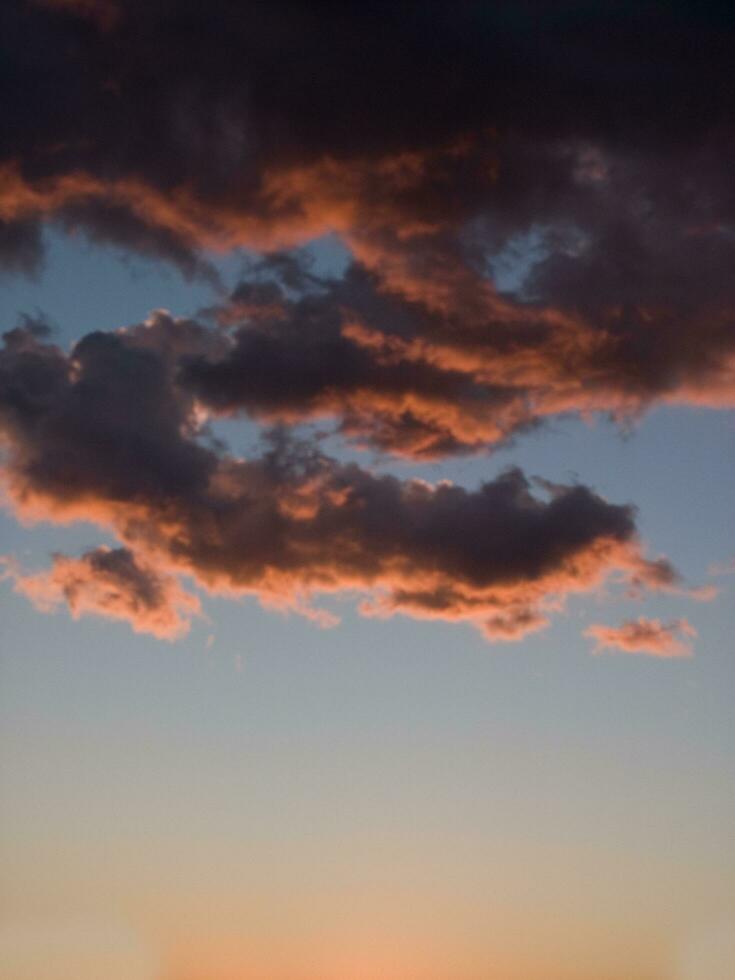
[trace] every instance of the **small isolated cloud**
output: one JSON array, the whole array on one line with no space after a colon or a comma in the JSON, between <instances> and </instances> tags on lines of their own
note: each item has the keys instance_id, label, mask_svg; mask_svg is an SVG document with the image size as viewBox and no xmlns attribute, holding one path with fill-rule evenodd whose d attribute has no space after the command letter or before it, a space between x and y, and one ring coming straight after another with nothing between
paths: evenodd
<instances>
[{"instance_id":1,"label":"small isolated cloud","mask_svg":"<svg viewBox=\"0 0 735 980\"><path fill-rule=\"evenodd\" d=\"M201 612L198 598L185 591L173 576L166 575L139 561L131 551L125 548L114 549L100 547L86 552L77 558L56 554L50 569L34 574L25 574L11 561L5 560L5 575L14 581L16 591L28 597L41 612L52 612L65 603L74 619L90 614L127 621L136 632L152 634L158 638L171 640L181 637L189 631L191 618Z\"/></svg>"},{"instance_id":2,"label":"small isolated cloud","mask_svg":"<svg viewBox=\"0 0 735 980\"><path fill-rule=\"evenodd\" d=\"M618 628L595 623L585 631L585 635L596 640L595 652L600 652L608 648L634 654L641 654L663 658L674 658L691 656L692 646L681 639L682 635L695 636L697 631L686 619L682 618L665 623L658 619L648 619L640 616L637 620L624 621Z\"/></svg>"}]
</instances>

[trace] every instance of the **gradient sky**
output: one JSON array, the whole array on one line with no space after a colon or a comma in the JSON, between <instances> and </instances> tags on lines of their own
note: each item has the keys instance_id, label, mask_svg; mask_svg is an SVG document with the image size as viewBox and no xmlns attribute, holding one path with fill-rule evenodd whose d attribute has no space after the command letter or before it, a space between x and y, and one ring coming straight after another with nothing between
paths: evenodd
<instances>
[{"instance_id":1,"label":"gradient sky","mask_svg":"<svg viewBox=\"0 0 735 980\"><path fill-rule=\"evenodd\" d=\"M213 3L12 1L0 20L9 65L0 164L0 312L7 339L0 357L0 420L4 457L0 792L0 977L9 980L728 980L735 975L735 761L734 688L735 294L735 203L729 161L732 93L722 91L735 38L728 13L646 3L608 16L604 4L513 5L402 5L373 17L358 5ZM508 469L542 480L501 495ZM382 615L366 615L361 603L383 598ZM527 102L542 80L544 113ZM297 67L284 81L283 50Z\"/></svg>"}]
</instances>

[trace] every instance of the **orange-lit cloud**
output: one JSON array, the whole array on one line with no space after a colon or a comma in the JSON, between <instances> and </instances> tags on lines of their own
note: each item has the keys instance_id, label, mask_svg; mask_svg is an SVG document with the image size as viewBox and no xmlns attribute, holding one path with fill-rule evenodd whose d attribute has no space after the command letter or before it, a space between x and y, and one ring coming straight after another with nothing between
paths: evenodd
<instances>
[{"instance_id":1,"label":"orange-lit cloud","mask_svg":"<svg viewBox=\"0 0 735 980\"><path fill-rule=\"evenodd\" d=\"M618 627L614 627L597 624L590 626L584 633L596 641L596 650L615 649L628 653L645 655L662 658L677 658L691 656L692 646L681 639L681 635L696 636L696 631L686 619L676 619L666 623L658 619L640 618L625 622Z\"/></svg>"},{"instance_id":2,"label":"orange-lit cloud","mask_svg":"<svg viewBox=\"0 0 735 980\"><path fill-rule=\"evenodd\" d=\"M206 255L244 246L271 253L333 231L353 260L345 278L322 285L319 298L290 294L275 305L244 296L248 281L219 312L237 331L230 357L191 368L202 397L218 410L247 412L265 421L329 417L359 443L406 456L436 457L494 446L559 413L604 413L629 421L659 402L725 407L735 405L735 291L730 273L735 259L735 214L728 163L732 148L728 103L730 68L716 14L698 14L688 33L663 10L593 11L579 37L579 59L566 56L565 4L533 3L510 22L498 12L469 6L460 15L435 4L410 14L396 5L382 25L358 4L346 4L326 34L317 11L223 0L207 6L169 0L49 0L6 4L7 85L0 122L11 136L0 152L0 264L27 271L40 259L43 222L177 264L189 275L214 275ZM498 270L514 251L529 261L518 283L505 285ZM534 58L515 57L533 36L548 70L542 85L533 75ZM298 386L277 385L280 372L306 354L305 377ZM296 76L274 70L286 53L298 67ZM691 51L671 61L671 33ZM53 50L53 69L41 75L32 68ZM275 377L258 376L267 357ZM88 17L97 18L105 30L89 30ZM683 190L681 174L696 175Z\"/></svg>"},{"instance_id":3,"label":"orange-lit cloud","mask_svg":"<svg viewBox=\"0 0 735 980\"><path fill-rule=\"evenodd\" d=\"M447 313L435 294L431 269L415 279L408 295L404 285L361 263L353 263L340 279L319 279L287 255L277 254L264 260L251 278L239 284L228 303L209 311L233 333L228 350L220 357L193 354L184 367L183 379L214 413L246 413L260 420L285 422L332 417L346 436L398 455L439 458L452 453L476 451L501 443L556 414L605 412L621 419L633 420L658 399L725 405L735 403L735 358L726 354L730 328L724 321L698 325L703 352L695 357L664 315L641 320L646 347L635 330L621 334L619 316L611 314L595 325L581 314L502 298L488 283L464 269ZM445 288L453 279L445 269ZM719 346L723 356L710 356Z\"/></svg>"},{"instance_id":4,"label":"orange-lit cloud","mask_svg":"<svg viewBox=\"0 0 735 980\"><path fill-rule=\"evenodd\" d=\"M519 469L511 469L471 491L444 481L436 484L376 475L355 464L340 463L276 430L259 458L241 459L201 440L196 401L179 382L178 354L203 343L200 326L160 315L134 329L84 337L68 355L47 341L35 323L8 333L0 360L0 425L6 445L5 489L19 516L29 519L94 521L116 534L127 551L92 552L79 559L57 558L51 571L35 577L16 576L19 587L38 602L66 599L72 609L129 618L135 627L168 636L183 631L198 605L169 576L186 574L213 593L255 595L268 607L293 609L330 626L334 617L311 604L316 594L361 593L363 613L470 622L491 639L516 639L543 626L569 594L596 589L611 575L635 589L680 589L680 576L667 560L644 558L631 507L611 504L585 486L542 484L539 493Z\"/></svg>"},{"instance_id":5,"label":"orange-lit cloud","mask_svg":"<svg viewBox=\"0 0 735 980\"><path fill-rule=\"evenodd\" d=\"M41 612L52 612L62 604L66 604L74 619L87 614L127 621L137 633L149 633L160 639L176 640L188 632L191 618L200 614L200 601L182 588L176 579L139 563L131 552L125 548L112 549L100 547L75 558L55 554L51 569L35 574L25 574L11 562L5 562L5 576L12 578L16 590L30 599Z\"/></svg>"},{"instance_id":6,"label":"orange-lit cloud","mask_svg":"<svg viewBox=\"0 0 735 980\"><path fill-rule=\"evenodd\" d=\"M716 12L699 12L685 32L678 15L640 5L634 11L594 10L571 38L566 5L538 0L509 17L491 5L389 5L377 19L364 4L344 3L326 31L322 11L304 4L188 0L10 0L0 11L5 90L0 110L0 263L10 270L31 271L40 259L46 224L176 264L188 275L215 275L207 256L246 246L264 254L227 299L196 323L157 313L146 323L83 337L68 356L31 329L9 331L0 367L0 423L6 444L6 491L18 514L60 520L92 519L116 534L135 562L159 575L186 573L211 590L256 593L261 601L331 621L310 604L314 592L363 592L364 612L471 621L489 637L513 639L542 627L570 592L596 588L610 574L637 588L681 588L672 565L643 558L631 507L616 507L580 485L539 490L516 470L473 490L375 476L284 440L259 458L242 460L206 442L207 418L242 413L270 426L324 418L355 443L413 459L492 449L559 415L604 413L629 422L657 403L735 405L735 201L731 188L730 54ZM328 232L337 235L349 258L343 274L319 277L285 250ZM77 602L101 610L105 603L81 586ZM506 282L499 270L516 253L516 281Z\"/></svg>"}]
</instances>

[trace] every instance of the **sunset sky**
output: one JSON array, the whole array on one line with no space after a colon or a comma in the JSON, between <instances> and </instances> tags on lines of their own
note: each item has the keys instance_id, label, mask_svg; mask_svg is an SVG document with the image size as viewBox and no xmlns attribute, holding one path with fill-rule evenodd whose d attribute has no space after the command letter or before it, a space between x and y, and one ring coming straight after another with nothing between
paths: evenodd
<instances>
[{"instance_id":1,"label":"sunset sky","mask_svg":"<svg viewBox=\"0 0 735 980\"><path fill-rule=\"evenodd\" d=\"M0 6L0 540L0 979L5 980L731 980L735 975L735 520L735 17L731 4L671 2L306 2L227 0L5 0Z\"/></svg>"}]
</instances>

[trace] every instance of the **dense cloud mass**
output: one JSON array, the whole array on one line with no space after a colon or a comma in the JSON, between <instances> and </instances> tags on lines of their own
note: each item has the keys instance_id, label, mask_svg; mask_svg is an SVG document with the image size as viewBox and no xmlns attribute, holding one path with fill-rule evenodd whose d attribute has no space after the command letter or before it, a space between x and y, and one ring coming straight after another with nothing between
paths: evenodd
<instances>
[{"instance_id":1,"label":"dense cloud mass","mask_svg":"<svg viewBox=\"0 0 735 980\"><path fill-rule=\"evenodd\" d=\"M331 615L310 605L313 594L349 592L364 596L363 613L378 616L402 612L416 617L472 621L490 638L514 639L545 624L548 611L560 607L569 593L593 589L612 574L635 588L680 589L679 575L665 559L647 560L641 552L632 507L610 504L584 485L544 485L540 497L520 470L511 469L472 492L444 481L436 485L374 474L353 463L341 463L275 429L258 458L237 458L202 438L200 415L188 389L177 384L177 353L201 342L196 324L175 321L162 314L137 328L85 336L67 356L33 322L7 333L0 359L0 422L6 445L5 488L19 513L29 518L93 521L116 534L125 550L91 552L76 560L57 555L52 570L37 577L14 574L20 589L43 603L66 600L74 612L95 611L129 618L135 626L164 636L180 632L198 607L171 576L187 575L206 589L227 594L255 593L265 605L298 610L328 625Z\"/></svg>"},{"instance_id":2,"label":"dense cloud mass","mask_svg":"<svg viewBox=\"0 0 735 980\"><path fill-rule=\"evenodd\" d=\"M243 304L252 281L236 291L228 317L242 316L236 346L220 365L191 369L200 397L219 409L281 419L330 415L357 440L412 457L485 449L557 413L602 411L631 419L657 401L729 406L735 397L733 119L732 55L735 24L731 5L647 2L608 4L562 2L381 4L157 0L8 0L0 14L4 64L0 122L8 135L0 151L0 258L9 268L30 269L40 256L39 222L49 221L140 253L167 258L192 275L208 273L207 252L245 245L273 252L333 231L352 255L348 273L313 295L264 306L262 291ZM502 291L500 271L515 249L529 266L522 282ZM305 375L292 385L292 367L301 352L307 357Z\"/></svg>"},{"instance_id":3,"label":"dense cloud mass","mask_svg":"<svg viewBox=\"0 0 735 980\"><path fill-rule=\"evenodd\" d=\"M200 0L8 0L0 6L0 264L8 271L31 272L40 263L46 224L177 265L186 275L216 278L211 256L244 246L262 254L230 296L192 321L157 314L147 324L86 336L68 356L29 327L9 332L2 360L0 394L9 493L19 509L63 520L90 514L116 533L138 567L191 575L206 588L256 592L263 601L309 609L309 594L350 589L369 593L363 611L471 620L493 637L513 638L538 627L570 591L591 588L611 572L657 587L678 588L674 569L642 559L631 508L611 505L583 486L548 488L539 496L523 474L513 470L477 490L379 477L281 437L259 459L237 459L206 440L203 419L242 414L272 426L325 419L356 444L415 459L489 450L556 415L603 412L627 422L659 402L728 407L735 401L735 209L732 57L735 26L732 4L643 2L397 3ZM317 275L293 249L330 232L349 256L345 272ZM48 580L70 601L62 576L90 568L88 555L70 567L58 558ZM106 601L78 586L77 608L100 608ZM124 588L117 608L144 622Z\"/></svg>"},{"instance_id":4,"label":"dense cloud mass","mask_svg":"<svg viewBox=\"0 0 735 980\"><path fill-rule=\"evenodd\" d=\"M674 322L628 313L639 321L637 329L618 312L610 315L609 329L595 330L578 312L519 306L492 293L487 284L478 281L468 295L484 309L453 310L450 320L423 298L407 298L357 262L340 279L296 278L293 289L285 286L278 276L295 276L289 257L276 254L234 290L229 302L214 311L220 323L232 329L230 346L224 356L194 355L182 371L182 379L211 411L224 414L243 412L260 419L289 422L317 418L337 418L339 431L361 444L413 458L437 458L456 453L478 451L502 443L558 413L606 411L622 420L633 418L657 398L718 406L730 403L735 363L727 347L733 340L730 320L702 321L696 334L678 336ZM438 288L434 277L427 275L428 288ZM465 301L456 296L457 309Z\"/></svg>"},{"instance_id":5,"label":"dense cloud mass","mask_svg":"<svg viewBox=\"0 0 735 980\"><path fill-rule=\"evenodd\" d=\"M695 637L696 631L686 619L677 619L665 624L660 619L649 619L640 616L637 620L626 621L619 627L613 627L596 624L586 629L586 635L592 637L596 642L597 652L608 648L634 654L642 654L663 658L674 658L690 656L692 652L691 645L679 638L683 635Z\"/></svg>"}]
</instances>

